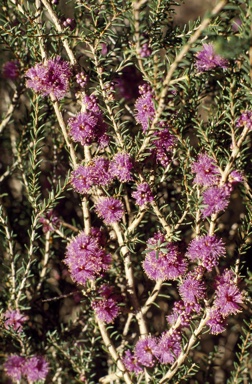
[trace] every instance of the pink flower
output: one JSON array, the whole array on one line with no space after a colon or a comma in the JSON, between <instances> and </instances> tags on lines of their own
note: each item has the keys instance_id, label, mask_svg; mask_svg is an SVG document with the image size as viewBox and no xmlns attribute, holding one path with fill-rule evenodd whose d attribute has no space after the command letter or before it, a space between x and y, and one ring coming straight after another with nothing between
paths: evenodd
<instances>
[{"instance_id":1,"label":"pink flower","mask_svg":"<svg viewBox=\"0 0 252 384\"><path fill-rule=\"evenodd\" d=\"M150 124L151 124L155 114L155 110L152 91L146 87L141 86L141 90L142 94L136 101L135 105L136 113L136 121L140 124L142 125L143 130L144 134L147 130ZM145 91L146 88L146 93Z\"/></svg>"},{"instance_id":2,"label":"pink flower","mask_svg":"<svg viewBox=\"0 0 252 384\"><path fill-rule=\"evenodd\" d=\"M226 185L220 187L218 186L214 186L209 188L203 192L203 205L206 207L201 210L203 217L204 218L220 212L226 209L229 203L229 201L231 190L230 186Z\"/></svg>"},{"instance_id":3,"label":"pink flower","mask_svg":"<svg viewBox=\"0 0 252 384\"><path fill-rule=\"evenodd\" d=\"M155 352L157 346L157 342L156 338L152 337L149 336L144 339L139 339L135 346L135 355L138 360L138 362L144 366L151 367L153 367L155 363L155 359L154 350Z\"/></svg>"},{"instance_id":4,"label":"pink flower","mask_svg":"<svg viewBox=\"0 0 252 384\"><path fill-rule=\"evenodd\" d=\"M5 320L4 323L6 329L11 328L19 333L22 332L23 328L23 323L28 320L28 317L24 315L21 314L19 310L7 310L3 315Z\"/></svg>"},{"instance_id":5,"label":"pink flower","mask_svg":"<svg viewBox=\"0 0 252 384\"><path fill-rule=\"evenodd\" d=\"M93 114L89 112L84 112L86 113L80 113L73 117L68 120L68 124L70 128L70 132L69 133L72 138L75 142L79 142L83 145L89 145L96 140L97 134L96 130L96 126L98 121L97 117Z\"/></svg>"},{"instance_id":6,"label":"pink flower","mask_svg":"<svg viewBox=\"0 0 252 384\"><path fill-rule=\"evenodd\" d=\"M133 168L132 160L129 154L125 153L117 153L114 157L110 164L109 169L110 174L114 177L117 177L120 182L126 182L132 180L131 173L130 173L132 168Z\"/></svg>"},{"instance_id":7,"label":"pink flower","mask_svg":"<svg viewBox=\"0 0 252 384\"><path fill-rule=\"evenodd\" d=\"M24 366L23 367L23 372L24 376L26 376L30 383L31 382L36 382L36 381L45 379L49 371L49 366L47 361L41 356L33 356L35 357L28 358L25 362Z\"/></svg>"},{"instance_id":8,"label":"pink flower","mask_svg":"<svg viewBox=\"0 0 252 384\"><path fill-rule=\"evenodd\" d=\"M178 250L178 247L173 243L166 243L164 236L160 233L156 233L153 238L150 238L147 242L146 256L143 264L143 268L148 277L153 280L173 280L181 276L185 273L187 266L186 262L183 260L182 256Z\"/></svg>"},{"instance_id":9,"label":"pink flower","mask_svg":"<svg viewBox=\"0 0 252 384\"><path fill-rule=\"evenodd\" d=\"M17 355L10 355L12 356L8 356L4 364L4 367L6 371L6 374L12 379L16 381L20 381L23 373L23 369L25 361L25 358Z\"/></svg>"},{"instance_id":10,"label":"pink flower","mask_svg":"<svg viewBox=\"0 0 252 384\"><path fill-rule=\"evenodd\" d=\"M96 211L99 216L103 219L106 224L112 224L119 221L122 217L124 213L124 210L123 205L121 201L112 197L104 197L100 199L96 205Z\"/></svg>"},{"instance_id":11,"label":"pink flower","mask_svg":"<svg viewBox=\"0 0 252 384\"><path fill-rule=\"evenodd\" d=\"M152 51L148 43L145 43L141 46L140 55L142 58L149 57L151 55Z\"/></svg>"},{"instance_id":12,"label":"pink flower","mask_svg":"<svg viewBox=\"0 0 252 384\"><path fill-rule=\"evenodd\" d=\"M164 332L159 340L157 345L154 349L154 353L156 357L163 364L172 364L179 355L181 352L181 338L180 334L176 331L173 331L173 333Z\"/></svg>"},{"instance_id":13,"label":"pink flower","mask_svg":"<svg viewBox=\"0 0 252 384\"><path fill-rule=\"evenodd\" d=\"M237 120L236 125L238 127L248 127L249 130L252 130L252 111L248 110L246 112L245 110Z\"/></svg>"},{"instance_id":14,"label":"pink flower","mask_svg":"<svg viewBox=\"0 0 252 384\"><path fill-rule=\"evenodd\" d=\"M243 298L242 295L237 287L234 283L235 282L231 282L221 285L219 285L217 290L216 293L216 297L214 301L214 307L219 309L220 314L224 317L226 317L231 314L234 314L240 311L240 304L244 303L243 302Z\"/></svg>"},{"instance_id":15,"label":"pink flower","mask_svg":"<svg viewBox=\"0 0 252 384\"><path fill-rule=\"evenodd\" d=\"M104 285L100 288L99 293L101 297L101 298L94 300L91 305L95 312L99 320L100 320L106 323L111 323L118 316L119 312L119 307L117 304L118 296L114 294L113 293L113 288L106 285Z\"/></svg>"},{"instance_id":16,"label":"pink flower","mask_svg":"<svg viewBox=\"0 0 252 384\"><path fill-rule=\"evenodd\" d=\"M225 255L225 249L224 244L221 239L219 239L214 235L211 236L208 235L193 239L188 246L188 250L186 255L191 261L197 260L210 272L214 266L217 266L219 258Z\"/></svg>"},{"instance_id":17,"label":"pink flower","mask_svg":"<svg viewBox=\"0 0 252 384\"><path fill-rule=\"evenodd\" d=\"M68 267L71 275L74 280L78 283L83 285L89 280L93 280L100 275L103 271L107 270L111 261L111 256L105 252L100 243L100 238L95 234L86 235L83 231L71 241L67 247L66 257L64 261Z\"/></svg>"},{"instance_id":18,"label":"pink flower","mask_svg":"<svg viewBox=\"0 0 252 384\"><path fill-rule=\"evenodd\" d=\"M26 82L26 86L33 89L34 91L43 95L44 96L51 94L53 94L56 99L62 99L68 91L71 72L70 66L68 62L64 61L61 57L57 56L56 58L50 59L44 64L40 63L31 68L26 72L26 76L28 79Z\"/></svg>"},{"instance_id":19,"label":"pink flower","mask_svg":"<svg viewBox=\"0 0 252 384\"><path fill-rule=\"evenodd\" d=\"M205 154L200 154L197 161L192 164L192 171L197 174L196 175L193 181L195 183L204 186L211 186L217 183L220 177L220 173L216 164L215 160Z\"/></svg>"},{"instance_id":20,"label":"pink flower","mask_svg":"<svg viewBox=\"0 0 252 384\"><path fill-rule=\"evenodd\" d=\"M149 185L147 182L143 182L145 183L142 183L137 186L137 190L132 193L132 197L136 199L136 204L140 206L144 206L144 205L153 201L154 199L154 198Z\"/></svg>"},{"instance_id":21,"label":"pink flower","mask_svg":"<svg viewBox=\"0 0 252 384\"><path fill-rule=\"evenodd\" d=\"M105 186L109 184L112 180L112 176L109 170L109 160L103 157L97 157L92 160L88 165L84 166L80 165L77 169L72 172L72 178L71 182L75 190L79 193L83 194L90 193L93 186Z\"/></svg>"},{"instance_id":22,"label":"pink flower","mask_svg":"<svg viewBox=\"0 0 252 384\"><path fill-rule=\"evenodd\" d=\"M174 147L175 142L175 138L170 132L167 126L165 129L165 123L161 121L160 126L160 130L156 131L154 134L156 138L151 142L156 146L154 147L152 151L155 157L156 157L156 161L165 167L169 165L171 161L172 151Z\"/></svg>"},{"instance_id":23,"label":"pink flower","mask_svg":"<svg viewBox=\"0 0 252 384\"><path fill-rule=\"evenodd\" d=\"M228 62L228 61L219 55L215 53L213 44L209 43L211 44L203 44L203 49L197 53L196 58L196 67L199 72L210 71L208 70L213 70L219 67L225 69L227 68Z\"/></svg>"},{"instance_id":24,"label":"pink flower","mask_svg":"<svg viewBox=\"0 0 252 384\"><path fill-rule=\"evenodd\" d=\"M203 299L205 296L205 286L203 282L199 280L197 280L193 273L189 273L182 282L179 287L179 292L182 298L185 303L197 303L199 299Z\"/></svg>"},{"instance_id":25,"label":"pink flower","mask_svg":"<svg viewBox=\"0 0 252 384\"><path fill-rule=\"evenodd\" d=\"M210 333L216 335L225 331L226 327L226 325L225 321L220 312L218 309L212 309L210 312L210 318L207 323L210 329Z\"/></svg>"},{"instance_id":26,"label":"pink flower","mask_svg":"<svg viewBox=\"0 0 252 384\"><path fill-rule=\"evenodd\" d=\"M127 350L125 353L124 357L122 358L123 364L124 364L126 369L130 372L134 372L136 374L142 373L143 369L139 363L137 356L134 354L132 354L130 350Z\"/></svg>"}]
</instances>

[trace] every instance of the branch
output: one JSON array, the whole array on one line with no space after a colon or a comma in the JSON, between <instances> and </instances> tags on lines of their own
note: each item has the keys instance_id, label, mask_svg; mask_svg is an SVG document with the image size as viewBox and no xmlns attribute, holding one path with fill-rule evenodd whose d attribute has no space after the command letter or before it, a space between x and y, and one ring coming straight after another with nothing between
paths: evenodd
<instances>
[{"instance_id":1,"label":"branch","mask_svg":"<svg viewBox=\"0 0 252 384\"><path fill-rule=\"evenodd\" d=\"M154 119L150 128L150 133L153 131L162 114L165 107L165 100L172 77L179 64L187 53L188 53L191 47L197 40L200 36L204 30L210 23L212 18L216 16L224 7L227 4L228 0L221 0L214 8L208 17L205 18L197 29L189 39L188 41L181 50L171 65L163 83L162 90L161 95L160 93L158 105ZM138 158L142 152L146 149L151 139L152 135L150 134L145 138L141 147L138 152L137 156Z\"/></svg>"}]
</instances>

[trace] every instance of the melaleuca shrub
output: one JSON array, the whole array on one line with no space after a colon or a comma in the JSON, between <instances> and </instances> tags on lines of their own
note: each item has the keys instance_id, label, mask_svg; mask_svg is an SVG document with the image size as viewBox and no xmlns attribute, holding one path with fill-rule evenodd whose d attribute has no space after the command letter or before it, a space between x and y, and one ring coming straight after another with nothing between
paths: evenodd
<instances>
[{"instance_id":1,"label":"melaleuca shrub","mask_svg":"<svg viewBox=\"0 0 252 384\"><path fill-rule=\"evenodd\" d=\"M1 233L1 375L3 383L179 383L238 383L251 381L251 264L249 256L251 239L251 139L252 121L250 28L252 13L250 1L220 0L208 6L206 16L182 21L177 16L187 12L185 4L168 0L132 1L56 1L42 0L17 2L4 0L1 8L1 148L0 157L1 209L0 213ZM221 360L219 350L225 345L226 352Z\"/></svg>"}]
</instances>

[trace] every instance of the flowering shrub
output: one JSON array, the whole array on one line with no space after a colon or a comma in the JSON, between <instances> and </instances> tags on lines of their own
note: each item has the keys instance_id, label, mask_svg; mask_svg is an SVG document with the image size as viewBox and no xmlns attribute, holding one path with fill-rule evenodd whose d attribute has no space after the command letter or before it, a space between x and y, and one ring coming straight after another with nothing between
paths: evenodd
<instances>
[{"instance_id":1,"label":"flowering shrub","mask_svg":"<svg viewBox=\"0 0 252 384\"><path fill-rule=\"evenodd\" d=\"M22 1L4 0L0 11L1 61L0 184L0 237L1 277L0 281L1 383L89 383L161 384L166 383L252 383L251 262L252 216L251 135L252 120L251 71L252 53L250 45L252 11L250 1L218 0L201 19L179 22L178 15L187 5L169 0L98 1L28 0Z\"/></svg>"}]
</instances>

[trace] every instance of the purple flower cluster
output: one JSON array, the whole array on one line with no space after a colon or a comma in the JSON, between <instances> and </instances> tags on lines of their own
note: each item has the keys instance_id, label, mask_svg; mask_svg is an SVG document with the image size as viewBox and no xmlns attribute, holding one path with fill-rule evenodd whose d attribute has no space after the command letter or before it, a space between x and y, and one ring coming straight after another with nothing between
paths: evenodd
<instances>
[{"instance_id":1,"label":"purple flower cluster","mask_svg":"<svg viewBox=\"0 0 252 384\"><path fill-rule=\"evenodd\" d=\"M151 124L155 114L155 108L153 98L153 94L147 84L145 84L139 87L139 91L141 95L136 101L135 105L136 113L136 121L143 126L142 127L144 133L148 130L149 124Z\"/></svg>"},{"instance_id":2,"label":"purple flower cluster","mask_svg":"<svg viewBox=\"0 0 252 384\"><path fill-rule=\"evenodd\" d=\"M137 186L137 190L132 193L132 196L135 200L136 198L136 204L140 206L144 206L144 205L153 201L154 199L154 197L151 191L149 184L147 182L143 182L145 183L142 183Z\"/></svg>"},{"instance_id":3,"label":"purple flower cluster","mask_svg":"<svg viewBox=\"0 0 252 384\"><path fill-rule=\"evenodd\" d=\"M107 186L112 180L112 176L109 170L109 162L107 158L101 157L97 157L92 160L88 165L84 166L80 165L76 170L72 172L72 178L71 182L74 188L77 192L82 194L90 192L93 186Z\"/></svg>"},{"instance_id":4,"label":"purple flower cluster","mask_svg":"<svg viewBox=\"0 0 252 384\"><path fill-rule=\"evenodd\" d=\"M171 332L164 332L161 337L157 338L149 336L143 339L138 340L135 346L134 352L126 351L123 358L123 362L127 370L136 374L143 372L143 367L153 367L158 361L162 364L172 364L181 352L181 335L176 331Z\"/></svg>"},{"instance_id":5,"label":"purple flower cluster","mask_svg":"<svg viewBox=\"0 0 252 384\"><path fill-rule=\"evenodd\" d=\"M111 323L118 316L119 312L119 307L117 303L119 297L113 293L113 288L109 286L105 285L104 285L99 289L99 293L100 297L97 299L93 301L91 305L95 312L98 319L106 323Z\"/></svg>"},{"instance_id":6,"label":"purple flower cluster","mask_svg":"<svg viewBox=\"0 0 252 384\"><path fill-rule=\"evenodd\" d=\"M164 332L161 336L154 351L154 353L157 359L163 364L173 364L174 362L181 352L181 336L179 332L175 331L171 332L173 333L168 332Z\"/></svg>"},{"instance_id":7,"label":"purple flower cluster","mask_svg":"<svg viewBox=\"0 0 252 384\"><path fill-rule=\"evenodd\" d=\"M20 66L18 61L16 60L14 61L9 61L3 64L2 69L2 74L4 78L8 78L9 79L14 80L18 78L20 73Z\"/></svg>"},{"instance_id":8,"label":"purple flower cluster","mask_svg":"<svg viewBox=\"0 0 252 384\"><path fill-rule=\"evenodd\" d=\"M10 355L7 359L4 365L5 370L8 376L12 379L16 381L20 381L23 376L30 382L28 383L33 383L39 380L45 379L49 371L49 367L47 361L41 356L35 356L28 358L23 357L18 355Z\"/></svg>"},{"instance_id":9,"label":"purple flower cluster","mask_svg":"<svg viewBox=\"0 0 252 384\"><path fill-rule=\"evenodd\" d=\"M93 186L108 186L112 182L113 178L117 177L120 182L124 182L132 180L131 174L131 170L133 166L132 161L129 155L124 153L117 153L114 157L111 162L107 159L103 157L97 157L91 160L87 166L80 165L77 169L72 172L72 178L71 182L75 190L79 193L83 194L90 193Z\"/></svg>"},{"instance_id":10,"label":"purple flower cluster","mask_svg":"<svg viewBox=\"0 0 252 384\"><path fill-rule=\"evenodd\" d=\"M44 64L40 63L31 68L26 72L26 76L28 79L26 82L26 86L33 89L34 91L43 95L44 96L51 94L53 94L56 99L62 99L65 95L68 90L71 71L69 63L65 61L59 56L49 60Z\"/></svg>"},{"instance_id":11,"label":"purple flower cluster","mask_svg":"<svg viewBox=\"0 0 252 384\"><path fill-rule=\"evenodd\" d=\"M96 205L96 211L98 215L99 216L103 219L106 224L112 224L118 222L122 217L124 213L124 210L123 203L119 200L112 197L102 197L104 198L100 198Z\"/></svg>"},{"instance_id":12,"label":"purple flower cluster","mask_svg":"<svg viewBox=\"0 0 252 384\"><path fill-rule=\"evenodd\" d=\"M156 137L152 142L155 147L152 151L156 159L156 161L165 167L169 165L171 161L172 150L173 150L175 142L175 138L170 132L167 126L166 128L163 122L160 125L161 129L155 132L154 135Z\"/></svg>"},{"instance_id":13,"label":"purple flower cluster","mask_svg":"<svg viewBox=\"0 0 252 384\"><path fill-rule=\"evenodd\" d=\"M209 43L211 44L203 44L203 49L197 53L196 58L196 67L199 72L203 72L216 69L217 68L221 68L226 69L228 64L228 61L219 55L215 53L213 44Z\"/></svg>"},{"instance_id":14,"label":"purple flower cluster","mask_svg":"<svg viewBox=\"0 0 252 384\"><path fill-rule=\"evenodd\" d=\"M236 123L236 126L239 127L246 127L250 130L252 130L252 111L246 110L248 111L244 111L238 119Z\"/></svg>"},{"instance_id":15,"label":"purple flower cluster","mask_svg":"<svg viewBox=\"0 0 252 384\"><path fill-rule=\"evenodd\" d=\"M228 181L225 185L220 185L220 172L216 163L214 159L205 154L199 154L197 161L192 164L192 170L196 175L193 182L205 188L202 193L202 202L204 207L201 211L204 218L220 212L226 209L229 203L230 195L232 191L233 185L239 182L243 181L243 177L239 172L235 170L231 172L229 176Z\"/></svg>"},{"instance_id":16,"label":"purple flower cluster","mask_svg":"<svg viewBox=\"0 0 252 384\"><path fill-rule=\"evenodd\" d=\"M78 283L83 285L89 280L95 280L95 278L99 277L103 272L107 270L111 261L111 256L105 252L100 241L101 237L97 235L97 232L91 231L90 235L86 235L83 231L68 244L67 249L66 256L64 262L68 267L71 275L73 279Z\"/></svg>"},{"instance_id":17,"label":"purple flower cluster","mask_svg":"<svg viewBox=\"0 0 252 384\"><path fill-rule=\"evenodd\" d=\"M22 332L23 328L23 323L27 321L28 319L28 317L22 314L21 314L19 310L8 310L3 314L4 320L4 325L6 329L10 328L19 333Z\"/></svg>"},{"instance_id":18,"label":"purple flower cluster","mask_svg":"<svg viewBox=\"0 0 252 384\"><path fill-rule=\"evenodd\" d=\"M200 314L202 307L198 302L185 302L182 300L175 302L172 313L171 314L167 316L167 320L170 325L171 326L175 325L178 319L179 317L180 319L180 325L183 327L188 327L190 324L193 315L198 314ZM194 298L198 299L197 297Z\"/></svg>"},{"instance_id":19,"label":"purple flower cluster","mask_svg":"<svg viewBox=\"0 0 252 384\"><path fill-rule=\"evenodd\" d=\"M139 339L137 342L135 346L135 355L137 358L139 363L144 366L147 367L153 367L155 363L155 356L154 352L157 346L157 339L153 337L150 336L143 339Z\"/></svg>"},{"instance_id":20,"label":"purple flower cluster","mask_svg":"<svg viewBox=\"0 0 252 384\"><path fill-rule=\"evenodd\" d=\"M112 177L117 177L120 182L126 182L132 180L131 173L133 166L132 160L129 154L125 153L122 153L118 152L114 157L110 163L109 170L109 171Z\"/></svg>"},{"instance_id":21,"label":"purple flower cluster","mask_svg":"<svg viewBox=\"0 0 252 384\"><path fill-rule=\"evenodd\" d=\"M82 112L73 117L68 120L69 129L69 133L73 140L82 144L83 145L90 145L96 141L101 147L105 147L108 143L108 137L106 133L107 127L103 120L103 115L98 105L96 97L92 95L90 96L84 96L83 102L85 106L86 112Z\"/></svg>"},{"instance_id":22,"label":"purple flower cluster","mask_svg":"<svg viewBox=\"0 0 252 384\"><path fill-rule=\"evenodd\" d=\"M214 266L217 266L219 258L225 255L225 249L223 241L219 239L214 235L210 236L206 235L201 237L193 239L188 246L188 250L186 256L192 261L197 261L201 263L203 267L210 271L212 270Z\"/></svg>"},{"instance_id":23,"label":"purple flower cluster","mask_svg":"<svg viewBox=\"0 0 252 384\"><path fill-rule=\"evenodd\" d=\"M173 243L167 243L165 239L164 235L159 232L152 237L147 242L146 256L143 262L143 268L148 277L153 280L172 280L176 279L181 276L186 272L187 266L186 262L179 251L177 246Z\"/></svg>"},{"instance_id":24,"label":"purple flower cluster","mask_svg":"<svg viewBox=\"0 0 252 384\"><path fill-rule=\"evenodd\" d=\"M196 175L193 181L196 184L203 186L211 186L214 184L218 183L218 182L220 178L220 173L218 168L214 159L205 154L199 154L197 161L192 164L192 171L197 174Z\"/></svg>"},{"instance_id":25,"label":"purple flower cluster","mask_svg":"<svg viewBox=\"0 0 252 384\"><path fill-rule=\"evenodd\" d=\"M140 364L136 355L129 350L127 350L124 355L122 359L124 365L126 369L130 372L137 374L141 373L143 371L143 367Z\"/></svg>"},{"instance_id":26,"label":"purple flower cluster","mask_svg":"<svg viewBox=\"0 0 252 384\"><path fill-rule=\"evenodd\" d=\"M235 314L240 311L240 306L243 302L243 297L238 288L235 281L235 274L230 270L225 270L221 276L217 278L217 281L215 295L213 306L210 313L210 319L207 324L210 328L211 333L215 334L223 332L225 329L225 324L224 319L231 314Z\"/></svg>"},{"instance_id":27,"label":"purple flower cluster","mask_svg":"<svg viewBox=\"0 0 252 384\"><path fill-rule=\"evenodd\" d=\"M198 301L205 298L205 288L206 290L204 283L200 280L198 280L196 275L195 274L195 273L190 272L181 283L179 287L179 292L185 304L198 304Z\"/></svg>"},{"instance_id":28,"label":"purple flower cluster","mask_svg":"<svg viewBox=\"0 0 252 384\"><path fill-rule=\"evenodd\" d=\"M206 206L202 209L202 213L204 219L205 218L212 215L212 214L216 214L226 209L229 203L230 195L232 190L229 185L226 185L222 186L214 186L207 189L203 192L203 205Z\"/></svg>"}]
</instances>

